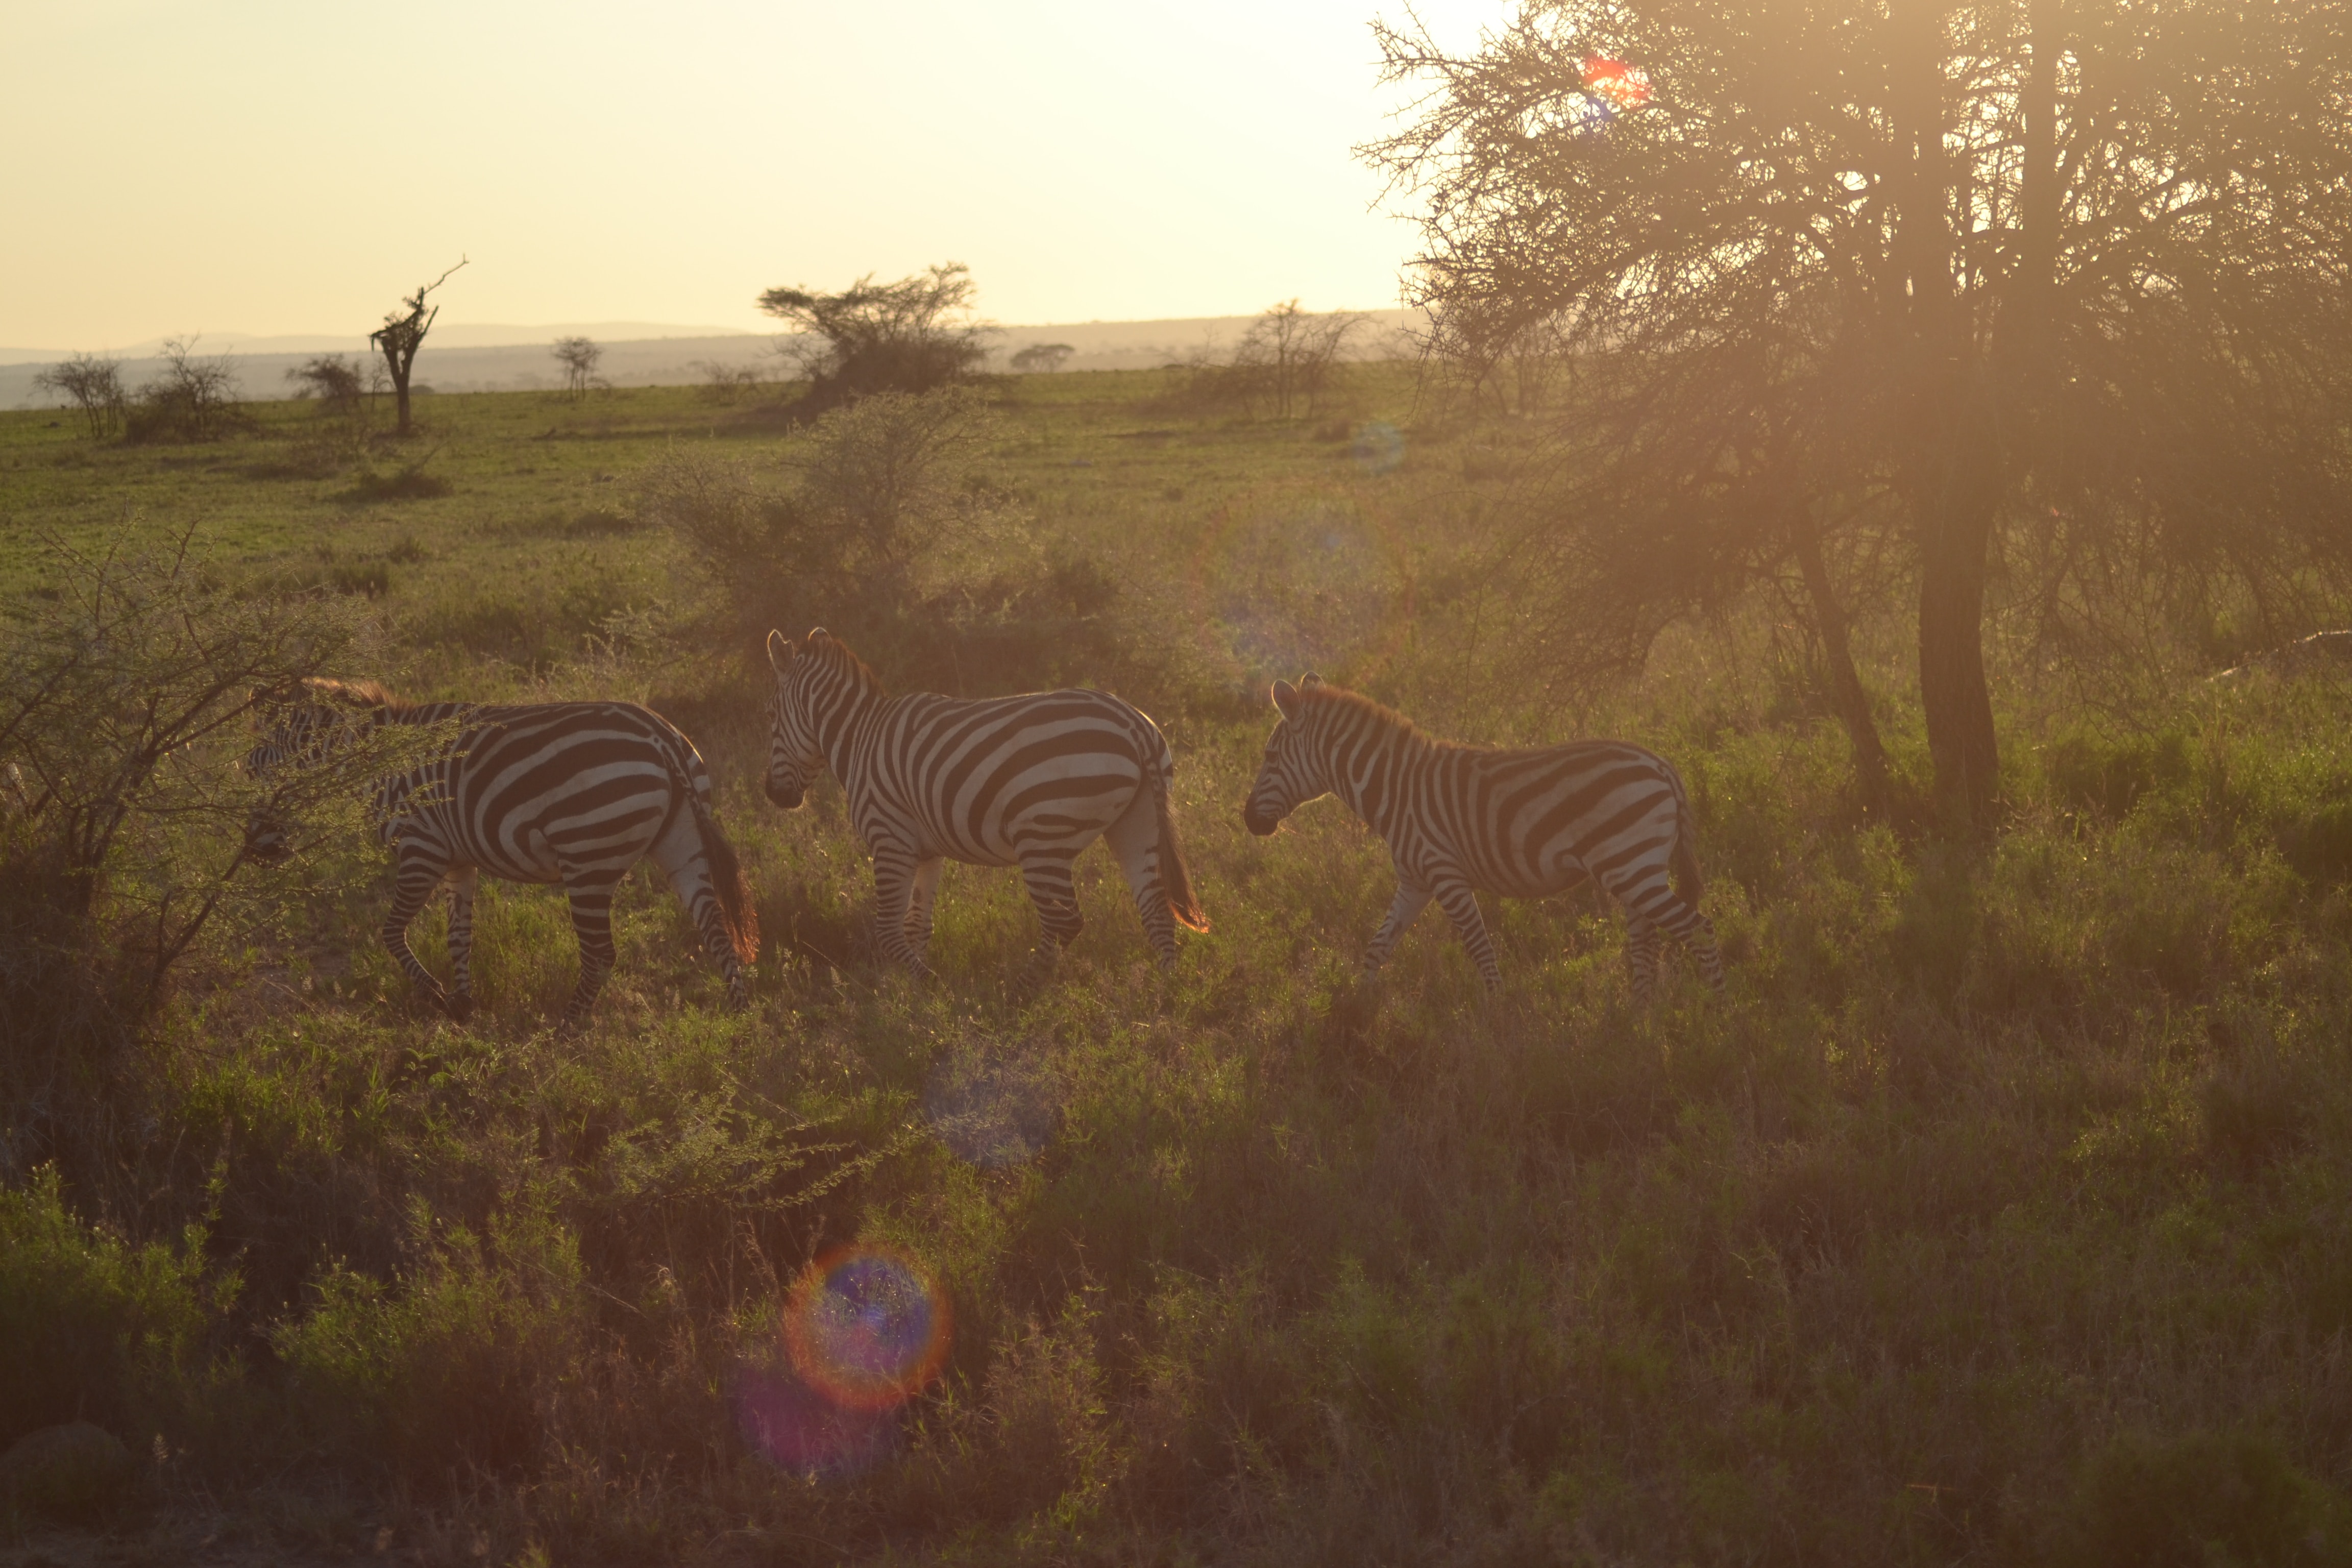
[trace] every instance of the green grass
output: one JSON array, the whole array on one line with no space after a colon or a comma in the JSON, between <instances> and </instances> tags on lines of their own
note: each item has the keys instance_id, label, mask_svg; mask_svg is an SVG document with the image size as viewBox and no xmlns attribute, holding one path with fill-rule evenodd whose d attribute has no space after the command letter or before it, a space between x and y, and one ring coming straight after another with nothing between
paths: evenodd
<instances>
[{"instance_id":1,"label":"green grass","mask_svg":"<svg viewBox=\"0 0 2352 1568\"><path fill-rule=\"evenodd\" d=\"M1673 640L1640 686L1542 700L1474 574L1477 483L1524 433L1417 422L1404 378L1368 379L1325 426L1232 424L1159 412L1156 376L1028 376L1003 391L997 467L1045 535L1092 554L1119 584L1131 634L1189 650L1139 700L1171 734L1181 827L1213 929L1159 976L1108 858L1081 864L1087 931L1050 987L1018 984L1034 922L1009 874L950 868L928 985L873 966L860 924L870 885L832 785L788 817L759 799L764 730L749 649L697 643L706 610L666 534L635 526L633 479L677 443L772 463L787 442L683 391L424 399L437 496L362 500L354 463L299 478L308 410L266 407L258 432L210 449L98 447L42 416L0 416L0 573L24 585L39 527L96 541L123 511L209 526L227 570L366 596L386 632L384 673L422 695L641 685L703 745L771 934L751 1016L730 1016L678 910L642 873L621 900L619 969L583 1040L552 1037L573 954L556 894L485 885L470 1029L428 1015L373 942L383 871L358 845L328 858L298 928L211 955L142 1050L157 1130L138 1145L143 1208L114 1213L30 1170L6 1173L0 1323L49 1323L57 1367L0 1436L85 1408L150 1454L147 1532L225 1529L269 1550L335 1555L385 1539L447 1562L2322 1563L2352 1554L2352 693L2319 680L2179 691L2126 733L2046 710L2007 666L2008 822L1990 846L1957 846L1856 817L1838 733L1762 616L1716 638ZM1675 965L1654 1013L1629 1006L1615 916L1579 898L1490 908L1508 986L1492 1002L1433 912L1376 986L1353 973L1391 889L1381 847L1328 801L1261 843L1237 819L1266 724L1241 695L1307 662L1402 702L1437 731L1495 739L1614 730L1672 755L1689 779L1732 984L1717 1001ZM776 1358L779 1303L810 1258L855 1238L912 1249L954 1302L946 1372L890 1424L881 1461L817 1481L777 1468L744 1441L734 1394ZM655 662L596 662L583 637L652 604L678 647ZM1925 754L1896 663L1876 667L1898 771L1916 786ZM1360 468L1348 426L1383 416L1407 432L1401 468ZM443 962L437 911L415 934L428 965Z\"/></svg>"}]
</instances>

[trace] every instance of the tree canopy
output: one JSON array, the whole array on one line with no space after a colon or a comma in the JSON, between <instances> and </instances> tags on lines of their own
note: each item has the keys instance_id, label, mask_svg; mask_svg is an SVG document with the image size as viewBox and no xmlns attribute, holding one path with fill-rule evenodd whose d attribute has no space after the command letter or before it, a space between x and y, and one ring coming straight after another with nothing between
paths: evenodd
<instances>
[{"instance_id":1,"label":"tree canopy","mask_svg":"<svg viewBox=\"0 0 2352 1568\"><path fill-rule=\"evenodd\" d=\"M806 405L811 414L876 392L893 391L919 395L969 378L983 365L987 352L982 340L991 329L968 316L978 291L965 265L949 262L891 283L877 284L870 274L838 293L820 293L803 287L769 289L757 299L761 311L790 322L816 340L803 360L812 384Z\"/></svg>"},{"instance_id":2,"label":"tree canopy","mask_svg":"<svg viewBox=\"0 0 2352 1568\"><path fill-rule=\"evenodd\" d=\"M1580 367L1559 510L1542 531L1555 652L1569 665L1638 660L1662 625L1769 573L1802 574L1817 620L1840 619L1834 574L1874 592L1906 575L1916 584L1921 693L1940 795L1979 821L1991 805L1998 763L1981 643L1989 577L2000 568L2048 636L2087 635L2116 584L2177 607L2230 591L2284 630L2347 555L2344 421L2352 333L2345 288L2352 239L2352 21L2339 6L2067 0L1872 5L1840 0L1763 9L1723 0L1535 0L1469 55L1447 53L1416 27L1381 29L1389 77L1431 87L1406 129L1365 152L1427 203L1412 290L1456 334L1498 343L1549 324Z\"/></svg>"}]
</instances>

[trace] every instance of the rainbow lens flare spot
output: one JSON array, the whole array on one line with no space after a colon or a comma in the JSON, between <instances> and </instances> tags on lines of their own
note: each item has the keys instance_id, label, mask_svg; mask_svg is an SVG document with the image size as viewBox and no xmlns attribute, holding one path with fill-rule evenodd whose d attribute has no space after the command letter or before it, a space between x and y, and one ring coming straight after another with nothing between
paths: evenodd
<instances>
[{"instance_id":1,"label":"rainbow lens flare spot","mask_svg":"<svg viewBox=\"0 0 2352 1568\"><path fill-rule=\"evenodd\" d=\"M820 1258L796 1284L787 1302L782 1324L792 1367L810 1389L841 1410L879 1412L904 1404L935 1377L944 1363L952 1336L952 1313L949 1300L919 1261L902 1248L867 1245L841 1249Z\"/></svg>"},{"instance_id":2,"label":"rainbow lens flare spot","mask_svg":"<svg viewBox=\"0 0 2352 1568\"><path fill-rule=\"evenodd\" d=\"M1583 89L1596 101L1609 117L1636 110L1648 101L1652 89L1646 70L1604 56L1593 55L1585 57L1582 62Z\"/></svg>"}]
</instances>

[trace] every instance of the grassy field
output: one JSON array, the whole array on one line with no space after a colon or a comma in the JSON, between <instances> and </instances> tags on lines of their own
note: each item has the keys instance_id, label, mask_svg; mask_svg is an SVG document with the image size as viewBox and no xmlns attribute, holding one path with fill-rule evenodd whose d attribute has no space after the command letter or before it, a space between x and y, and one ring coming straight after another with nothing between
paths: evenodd
<instances>
[{"instance_id":1,"label":"grassy field","mask_svg":"<svg viewBox=\"0 0 2352 1568\"><path fill-rule=\"evenodd\" d=\"M383 867L356 842L298 868L292 917L212 943L100 1100L124 1120L118 1169L83 1172L0 1153L0 1437L86 1415L130 1443L139 1479L93 1534L5 1515L0 1559L178 1560L197 1541L251 1560L391 1552L430 1563L2273 1563L2352 1562L2352 691L2324 675L2188 688L2093 722L2002 660L2010 813L1988 845L1861 816L1804 648L1768 609L1669 642L1638 684L1559 692L1515 665L1508 595L1482 573L1489 500L1533 435L1430 412L1403 370L1373 367L1322 416L1255 424L1185 411L1159 374L1034 375L999 385L975 487L1024 559L1090 572L1086 627L1018 664L958 668L974 695L1090 657L1170 733L1184 841L1213 928L1159 975L1108 857L1080 865L1087 931L1050 986L1019 984L1035 924L1010 874L949 868L929 984L875 966L861 921L871 887L833 785L789 817L762 801L763 690L751 623L646 502L656 470L699 458L775 477L808 439L686 391L429 397L412 445L338 445L307 405L263 406L247 433L205 447L97 445L47 414L0 414L0 591L37 605L47 537L89 545L125 526L202 525L219 569L266 591L351 595L380 626L373 675L415 696L621 695L651 700L702 745L770 933L749 1016L731 1016L676 905L641 871L623 897L620 965L584 1038L552 1036L574 958L554 892L485 885L468 1028L424 1009L374 942ZM1433 912L1376 985L1354 973L1391 887L1382 847L1328 801L1257 842L1237 817L1266 729L1264 682L1312 666L1400 704L1437 732L1495 741L1610 731L1658 748L1685 773L1732 983L1717 1000L1675 963L1653 1012L1630 1006L1616 917L1585 899L1489 906L1508 984L1494 1001ZM953 1313L940 1375L894 1409L822 1418L784 1357L779 1316L809 1260L852 1245L917 1259ZM1897 770L1916 794L1926 767L1893 608L1861 627ZM428 966L442 963L438 911L415 934Z\"/></svg>"}]
</instances>

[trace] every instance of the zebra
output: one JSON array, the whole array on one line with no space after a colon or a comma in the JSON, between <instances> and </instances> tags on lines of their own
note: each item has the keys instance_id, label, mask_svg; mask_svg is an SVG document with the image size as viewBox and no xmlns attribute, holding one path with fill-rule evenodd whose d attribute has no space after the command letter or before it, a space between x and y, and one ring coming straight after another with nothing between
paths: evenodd
<instances>
[{"instance_id":1,"label":"zebra","mask_svg":"<svg viewBox=\"0 0 2352 1568\"><path fill-rule=\"evenodd\" d=\"M1392 904L1365 956L1367 976L1383 967L1399 939L1433 897L1444 910L1491 994L1502 978L1473 889L1517 898L1564 893L1591 876L1622 905L1628 920L1627 954L1635 1002L1646 1005L1654 992L1662 931L1677 938L1696 959L1711 988L1722 991L1723 966L1711 923L1696 906L1702 889L1691 811L1681 780L1670 763L1642 747L1616 741L1590 741L1525 751L1479 747L1432 739L1402 715L1309 672L1297 687L1280 680L1272 690L1279 718L1243 815L1248 831L1265 837L1304 802L1334 793L1389 844L1399 880Z\"/></svg>"},{"instance_id":2,"label":"zebra","mask_svg":"<svg viewBox=\"0 0 2352 1568\"><path fill-rule=\"evenodd\" d=\"M615 960L610 910L614 889L638 861L650 855L667 877L724 977L732 1006L749 1003L743 970L759 953L758 915L740 862L711 813L711 778L691 742L659 715L632 702L595 701L502 706L404 701L376 683L310 679L245 759L246 772L263 779L277 768L316 761L374 726L447 726L453 738L416 765L375 783L371 808L378 837L395 855L394 893L379 934L404 973L438 1007L461 1025L470 1017L472 912L478 876L565 887L581 957L577 983L559 1028L567 1035L581 1028ZM408 946L408 926L445 879L453 886L448 936L454 985L446 994ZM286 826L264 808L247 827L247 854L258 860L280 859L289 851Z\"/></svg>"},{"instance_id":3,"label":"zebra","mask_svg":"<svg viewBox=\"0 0 2352 1568\"><path fill-rule=\"evenodd\" d=\"M1072 877L1073 861L1099 837L1108 843L1131 889L1150 948L1163 968L1175 961L1174 923L1208 931L1179 846L1169 798L1174 764L1165 740L1150 719L1117 697L1089 689L1068 689L983 700L962 700L928 692L886 698L879 680L845 644L819 627L797 646L773 630L766 644L776 680L767 795L779 808L797 809L813 777L828 766L845 789L852 825L874 860L877 942L885 957L925 974L933 903L945 858L985 866L1018 865L1046 938L1038 953L1039 967L1049 970L1083 928Z\"/></svg>"}]
</instances>

